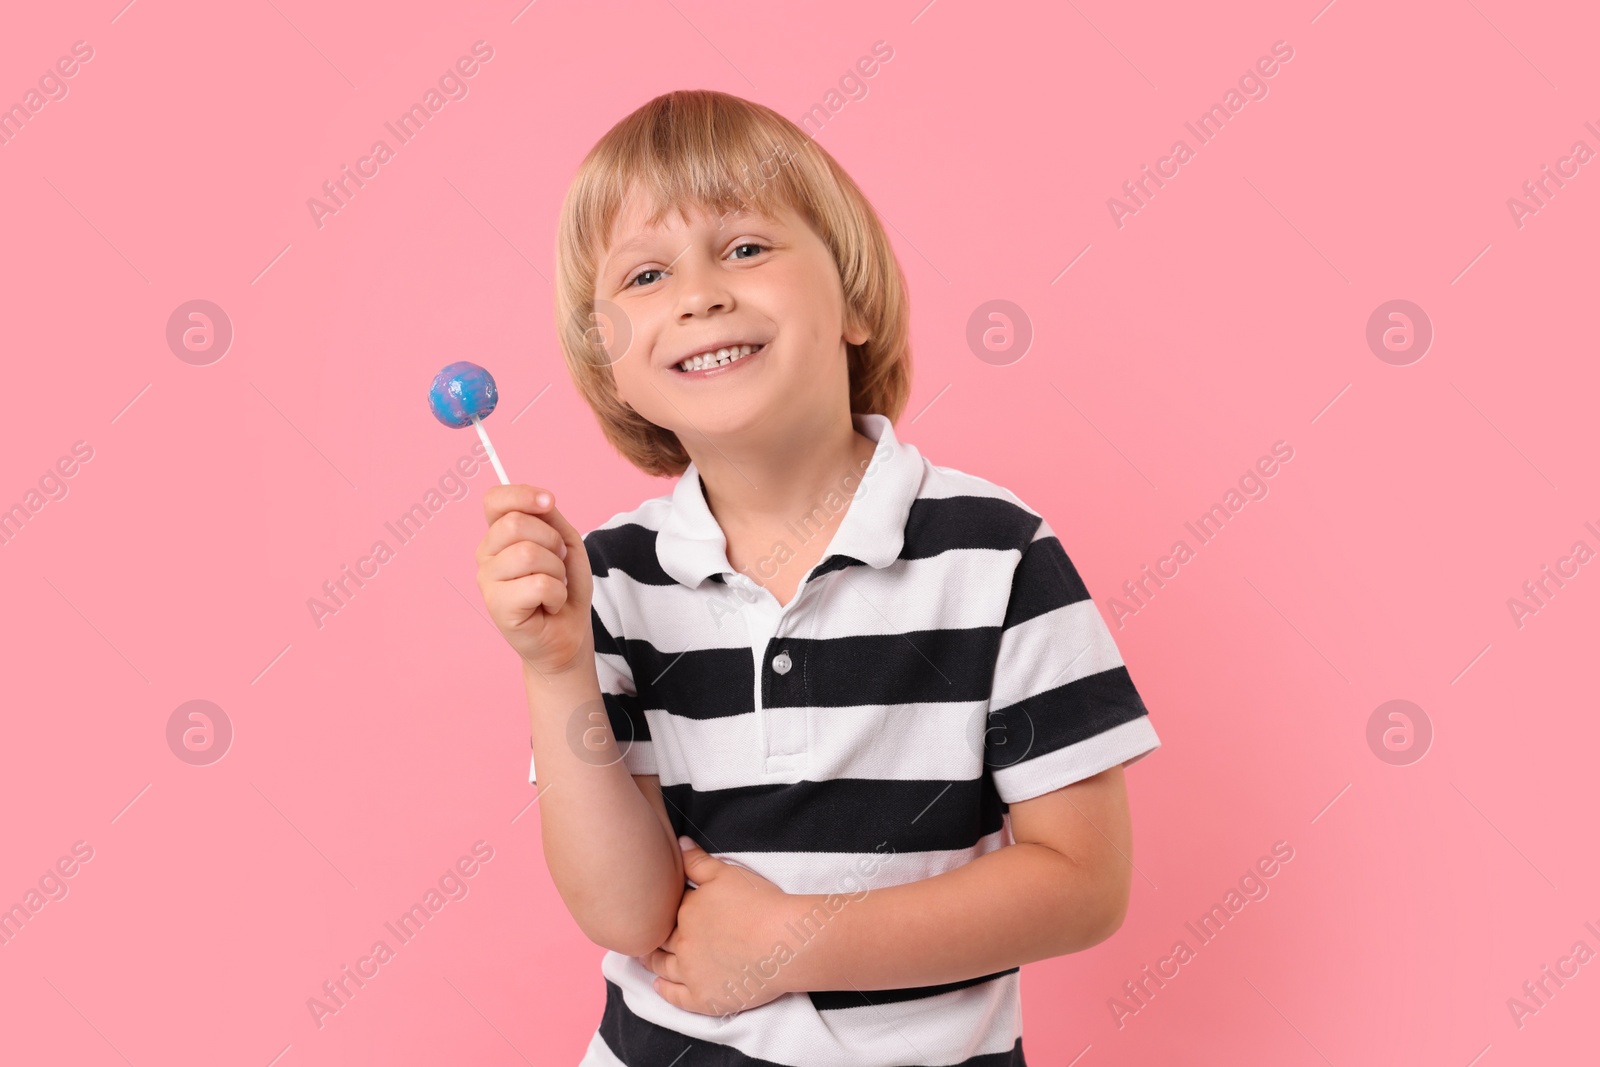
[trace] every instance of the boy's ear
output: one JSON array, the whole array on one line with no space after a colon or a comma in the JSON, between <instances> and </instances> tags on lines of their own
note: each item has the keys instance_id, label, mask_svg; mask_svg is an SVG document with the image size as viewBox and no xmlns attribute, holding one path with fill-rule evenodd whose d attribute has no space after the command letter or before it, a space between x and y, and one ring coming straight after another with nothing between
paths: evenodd
<instances>
[{"instance_id":1,"label":"boy's ear","mask_svg":"<svg viewBox=\"0 0 1600 1067\"><path fill-rule=\"evenodd\" d=\"M870 338L870 333L866 327L852 309L847 306L845 310L845 320L843 336L846 341L858 346L866 343Z\"/></svg>"}]
</instances>

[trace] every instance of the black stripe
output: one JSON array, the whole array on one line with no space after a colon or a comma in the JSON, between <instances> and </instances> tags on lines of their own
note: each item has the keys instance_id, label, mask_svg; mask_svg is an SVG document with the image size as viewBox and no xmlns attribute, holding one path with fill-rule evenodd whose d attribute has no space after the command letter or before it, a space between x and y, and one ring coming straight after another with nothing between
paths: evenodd
<instances>
[{"instance_id":1,"label":"black stripe","mask_svg":"<svg viewBox=\"0 0 1600 1067\"><path fill-rule=\"evenodd\" d=\"M815 640L782 635L769 641L763 661L768 666L780 652L788 652L792 666L784 675L770 669L762 670L763 707L833 707L983 700L989 697L1000 637L998 626L963 629L935 629L883 635L860 635ZM746 685L751 667L746 649Z\"/></svg>"},{"instance_id":2,"label":"black stripe","mask_svg":"<svg viewBox=\"0 0 1600 1067\"><path fill-rule=\"evenodd\" d=\"M628 1008L620 986L606 978L606 1003L598 1030L603 1040L619 1061L629 1067L747 1067L783 1067L772 1062L748 1056L733 1047L694 1039L638 1016Z\"/></svg>"},{"instance_id":3,"label":"black stripe","mask_svg":"<svg viewBox=\"0 0 1600 1067\"><path fill-rule=\"evenodd\" d=\"M637 695L607 693L602 691L602 699L606 709L614 738L624 752L631 743L651 740L647 719L643 713L644 704ZM625 657L623 647L612 636L591 604L591 620L595 652Z\"/></svg>"},{"instance_id":4,"label":"black stripe","mask_svg":"<svg viewBox=\"0 0 1600 1067\"><path fill-rule=\"evenodd\" d=\"M594 642L594 651L601 654L624 655L624 649L610 633L601 619L593 603L591 603L591 625Z\"/></svg>"},{"instance_id":5,"label":"black stripe","mask_svg":"<svg viewBox=\"0 0 1600 1067\"><path fill-rule=\"evenodd\" d=\"M899 559L931 558L949 550L984 548L1000 550L1024 549L1042 521L1041 517L1006 500L994 497L957 496L946 498L918 498L912 502L905 528L905 540Z\"/></svg>"},{"instance_id":6,"label":"black stripe","mask_svg":"<svg viewBox=\"0 0 1600 1067\"><path fill-rule=\"evenodd\" d=\"M921 630L900 634L843 636L821 640L781 636L770 639L763 656L762 707L835 707L985 700L990 696L1000 637L999 626L968 628ZM623 638L615 645L628 661L642 705L694 720L706 720L754 712L754 663L748 646L665 652L643 639ZM786 651L792 667L783 675L770 668L773 659Z\"/></svg>"},{"instance_id":7,"label":"black stripe","mask_svg":"<svg viewBox=\"0 0 1600 1067\"><path fill-rule=\"evenodd\" d=\"M1074 745L1111 728L1148 714L1125 666L1118 666L1071 682L1003 708L990 710L985 740L985 766L992 770L1007 767Z\"/></svg>"},{"instance_id":8,"label":"black stripe","mask_svg":"<svg viewBox=\"0 0 1600 1067\"><path fill-rule=\"evenodd\" d=\"M998 497L957 496L946 498L916 498L910 506L901 550L897 558L907 560L931 558L953 549L1021 550L1029 543L1042 520L1039 516ZM807 582L852 565L865 566L863 561L847 555L840 554L827 556L809 575Z\"/></svg>"},{"instance_id":9,"label":"black stripe","mask_svg":"<svg viewBox=\"0 0 1600 1067\"><path fill-rule=\"evenodd\" d=\"M605 1007L599 1027L601 1037L617 1059L628 1067L783 1067L773 1062L748 1056L733 1047L690 1038L638 1016L629 1009L619 986L607 978ZM950 1067L1026 1067L1020 1035L1009 1051L970 1057Z\"/></svg>"},{"instance_id":10,"label":"black stripe","mask_svg":"<svg viewBox=\"0 0 1600 1067\"><path fill-rule=\"evenodd\" d=\"M1002 627L1007 629L1062 606L1089 599L1089 593L1076 568L1066 554L1057 537L1049 536L1032 542L1022 556L1012 577L1012 592Z\"/></svg>"},{"instance_id":11,"label":"black stripe","mask_svg":"<svg viewBox=\"0 0 1600 1067\"><path fill-rule=\"evenodd\" d=\"M892 853L971 849L985 836L1001 830L1004 808L989 773L971 780L903 780L847 778L818 782L804 781L699 791L688 783L661 786L675 834L687 835L709 852Z\"/></svg>"},{"instance_id":12,"label":"black stripe","mask_svg":"<svg viewBox=\"0 0 1600 1067\"><path fill-rule=\"evenodd\" d=\"M863 992L856 989L841 991L813 991L808 994L817 1010L832 1010L885 1004L926 998L990 982L1019 972L1020 967L1012 967L1002 971L963 980L935 985L894 989L882 989Z\"/></svg>"},{"instance_id":13,"label":"black stripe","mask_svg":"<svg viewBox=\"0 0 1600 1067\"><path fill-rule=\"evenodd\" d=\"M623 753L634 743L652 741L647 719L643 713L641 702L635 695L601 693L614 739Z\"/></svg>"},{"instance_id":14,"label":"black stripe","mask_svg":"<svg viewBox=\"0 0 1600 1067\"><path fill-rule=\"evenodd\" d=\"M625 523L614 527L595 530L583 537L593 575L597 578L608 576L614 569L643 584L659 586L677 584L661 567L656 548L657 531L636 523Z\"/></svg>"},{"instance_id":15,"label":"black stripe","mask_svg":"<svg viewBox=\"0 0 1600 1067\"><path fill-rule=\"evenodd\" d=\"M1021 1037L1019 1034L1011 1050L1001 1053L979 1055L966 1060L964 1067L1026 1067Z\"/></svg>"},{"instance_id":16,"label":"black stripe","mask_svg":"<svg viewBox=\"0 0 1600 1067\"><path fill-rule=\"evenodd\" d=\"M647 640L625 638L620 642L633 675L636 691L644 707L664 710L685 718L704 720L753 712L753 660L748 646L691 650L680 653L659 651Z\"/></svg>"},{"instance_id":17,"label":"black stripe","mask_svg":"<svg viewBox=\"0 0 1600 1067\"><path fill-rule=\"evenodd\" d=\"M844 554L835 554L827 557L813 569L807 578L807 582L813 581L829 573L852 566L865 566L864 561Z\"/></svg>"}]
</instances>

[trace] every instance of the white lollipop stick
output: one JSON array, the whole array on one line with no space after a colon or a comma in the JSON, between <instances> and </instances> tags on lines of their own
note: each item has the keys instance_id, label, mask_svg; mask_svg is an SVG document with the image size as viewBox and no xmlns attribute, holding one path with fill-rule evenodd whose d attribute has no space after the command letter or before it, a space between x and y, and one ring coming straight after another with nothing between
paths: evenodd
<instances>
[{"instance_id":1,"label":"white lollipop stick","mask_svg":"<svg viewBox=\"0 0 1600 1067\"><path fill-rule=\"evenodd\" d=\"M485 447L489 458L499 478L501 484L510 484L507 475L485 430L480 419L477 415L472 415L471 419L481 440Z\"/></svg>"}]
</instances>

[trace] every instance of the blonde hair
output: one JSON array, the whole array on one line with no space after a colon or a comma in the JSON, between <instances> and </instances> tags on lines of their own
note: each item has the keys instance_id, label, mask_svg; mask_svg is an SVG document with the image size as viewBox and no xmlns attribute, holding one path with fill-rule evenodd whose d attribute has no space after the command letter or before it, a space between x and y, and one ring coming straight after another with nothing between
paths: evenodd
<instances>
[{"instance_id":1,"label":"blonde hair","mask_svg":"<svg viewBox=\"0 0 1600 1067\"><path fill-rule=\"evenodd\" d=\"M683 213L691 203L713 211L770 210L779 203L799 213L830 249L842 282L847 320L863 326L869 337L863 345L847 343L851 413L878 413L895 422L905 407L910 392L909 307L904 278L879 219L864 195L840 165L795 124L767 107L715 90L680 90L656 97L613 126L584 158L563 202L557 236L555 317L560 345L576 387L595 411L607 439L632 464L651 475L679 476L690 460L675 432L651 423L617 398L610 362L597 331L607 316L594 302L597 265L628 189L638 181L657 206L649 224L658 224L671 207Z\"/></svg>"}]
</instances>

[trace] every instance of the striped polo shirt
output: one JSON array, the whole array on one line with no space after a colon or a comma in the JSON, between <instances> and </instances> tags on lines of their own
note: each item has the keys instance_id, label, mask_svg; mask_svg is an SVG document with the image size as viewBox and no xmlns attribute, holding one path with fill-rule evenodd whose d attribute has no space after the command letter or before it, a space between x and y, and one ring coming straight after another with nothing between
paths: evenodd
<instances>
[{"instance_id":1,"label":"striped polo shirt","mask_svg":"<svg viewBox=\"0 0 1600 1067\"><path fill-rule=\"evenodd\" d=\"M876 888L930 878L1013 842L1008 807L1142 757L1161 744L1112 636L1051 526L1010 491L981 478L928 462L882 415L857 413L853 425L877 444L867 467L793 521L753 573L765 577L847 506L826 550L787 605L728 563L725 540L691 462L671 492L614 517L584 537L595 580L592 623L602 696L628 771L658 777L674 829L725 862L746 866L790 894L830 894L831 903L783 935L788 954L799 954L835 914ZM641 960L608 950L601 961L607 994L603 1016L581 1064L635 1067L909 1065L1022 1065L1019 967L936 986L789 993L758 1007L721 1016L684 1011L659 997ZM789 957L783 954L751 965L741 980L749 995Z\"/></svg>"}]
</instances>

